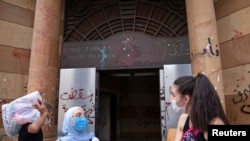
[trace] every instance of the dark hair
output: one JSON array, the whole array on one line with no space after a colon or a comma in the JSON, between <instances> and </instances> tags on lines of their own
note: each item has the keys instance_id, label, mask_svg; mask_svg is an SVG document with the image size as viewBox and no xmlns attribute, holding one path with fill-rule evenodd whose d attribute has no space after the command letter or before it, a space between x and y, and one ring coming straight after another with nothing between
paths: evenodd
<instances>
[{"instance_id":1,"label":"dark hair","mask_svg":"<svg viewBox=\"0 0 250 141\"><path fill-rule=\"evenodd\" d=\"M184 76L180 77L174 81L174 85L177 85L178 87L178 91L182 96L187 95L192 96L194 88L195 82L195 78L192 76Z\"/></svg>"},{"instance_id":2,"label":"dark hair","mask_svg":"<svg viewBox=\"0 0 250 141\"><path fill-rule=\"evenodd\" d=\"M191 96L191 105L190 116L192 123L194 129L197 129L204 132L204 131L208 131L208 126L211 121L212 120L216 117L218 117L222 119L224 123L225 124L229 124L229 120L227 118L217 92L212 84L208 78L208 77L201 73L198 73L196 77L190 76L184 76L180 77L174 81L174 84L178 86L178 91L183 95L187 95Z\"/></svg>"}]
</instances>

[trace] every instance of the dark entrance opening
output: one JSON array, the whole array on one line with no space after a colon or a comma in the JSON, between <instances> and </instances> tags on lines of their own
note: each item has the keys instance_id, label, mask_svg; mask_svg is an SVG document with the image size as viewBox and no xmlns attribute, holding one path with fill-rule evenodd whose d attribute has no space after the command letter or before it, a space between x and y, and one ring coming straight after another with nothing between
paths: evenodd
<instances>
[{"instance_id":1,"label":"dark entrance opening","mask_svg":"<svg viewBox=\"0 0 250 141\"><path fill-rule=\"evenodd\" d=\"M141 140L146 141L161 141L161 132L160 111L159 88L159 69L137 69L133 70L108 70L99 72L100 76L99 83L100 94L99 103L99 118L102 122L101 126L98 126L98 130L97 135L103 141L131 141L135 140L137 141Z\"/></svg>"}]
</instances>

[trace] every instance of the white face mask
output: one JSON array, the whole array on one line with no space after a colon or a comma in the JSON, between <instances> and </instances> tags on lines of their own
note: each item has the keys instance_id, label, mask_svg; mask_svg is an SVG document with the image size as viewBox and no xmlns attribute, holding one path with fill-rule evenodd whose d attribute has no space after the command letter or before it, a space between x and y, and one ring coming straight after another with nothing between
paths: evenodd
<instances>
[{"instance_id":1,"label":"white face mask","mask_svg":"<svg viewBox=\"0 0 250 141\"><path fill-rule=\"evenodd\" d=\"M183 107L179 107L176 102L175 100L171 100L172 107L176 112L180 114L185 113L186 109L186 103Z\"/></svg>"}]
</instances>

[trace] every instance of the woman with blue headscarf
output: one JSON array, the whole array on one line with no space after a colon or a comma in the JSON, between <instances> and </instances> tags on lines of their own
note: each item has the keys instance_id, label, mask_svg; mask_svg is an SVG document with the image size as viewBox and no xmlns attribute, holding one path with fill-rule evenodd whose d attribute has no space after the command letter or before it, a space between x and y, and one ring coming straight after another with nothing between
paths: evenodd
<instances>
[{"instance_id":1,"label":"woman with blue headscarf","mask_svg":"<svg viewBox=\"0 0 250 141\"><path fill-rule=\"evenodd\" d=\"M99 141L99 139L95 137L93 132L87 132L86 130L88 126L88 120L85 116L85 112L81 107L75 106L77 107L72 107L68 109L64 116L64 118L62 126L62 132L66 135L62 137L60 137L55 141Z\"/></svg>"}]
</instances>

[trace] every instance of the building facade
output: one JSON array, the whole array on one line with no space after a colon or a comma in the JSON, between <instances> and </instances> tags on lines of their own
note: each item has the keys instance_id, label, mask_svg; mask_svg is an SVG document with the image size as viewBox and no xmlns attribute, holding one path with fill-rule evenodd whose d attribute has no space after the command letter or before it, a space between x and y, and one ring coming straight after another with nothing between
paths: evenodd
<instances>
[{"instance_id":1,"label":"building facade","mask_svg":"<svg viewBox=\"0 0 250 141\"><path fill-rule=\"evenodd\" d=\"M250 114L248 94L250 90L249 82L250 78L249 69L250 56L249 58L250 32L250 0L223 0L177 1L172 0L160 1L123 1L113 0L86 2L75 1L27 0L0 0L0 52L1 56L0 63L0 105L6 103L35 90L40 90L48 103L54 107L55 114L50 127L44 127L45 133L45 140L52 140L56 139L58 102L60 75L60 69L75 67L96 67L100 76L100 98L107 99L104 103L108 101L110 108L104 110L116 111L114 116L107 116L119 121L109 125L111 135L106 138L129 137L146 136L161 136L160 120L154 120L160 118L160 108L156 108L160 101L156 100L150 100L159 98L159 84L158 71L163 64L173 64L190 63L192 67L192 73L203 72L209 76L218 91L228 117L233 124L249 124L248 114ZM90 47L84 56L90 55L91 60L82 60L81 64L72 61L64 65L65 54L63 50L68 43L83 42L89 46L89 42L95 46L105 43L110 46L106 46L105 50L115 47L118 43L112 41L121 36L120 43L121 49L131 48L125 55L133 55L137 59L129 60L121 59L119 65L112 65L119 50L112 49L111 53L106 55L106 64L101 61L102 57L90 53L96 49ZM151 54L147 57L140 57L139 45L144 42L134 37L144 37L144 34L152 39L151 43L156 40L188 37L188 41L182 51L188 48L188 58L178 62L179 58L166 59L162 62L157 59L158 53L150 50ZM8 140L5 134L1 119L0 124L0 140ZM145 97L145 102L137 104L141 97ZM125 126L127 122L135 125L131 127ZM163 50L169 55L171 50ZM93 65L86 66L88 61ZM134 77L137 75L143 75L143 77ZM136 41L129 44L129 40ZM162 51L159 44L159 52ZM149 58L155 58L155 62ZM107 66L111 61L111 66ZM171 43L176 44L175 40ZM100 59L95 62L96 58Z\"/></svg>"}]
</instances>

